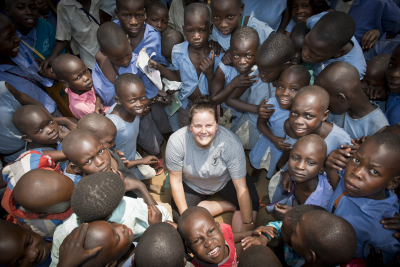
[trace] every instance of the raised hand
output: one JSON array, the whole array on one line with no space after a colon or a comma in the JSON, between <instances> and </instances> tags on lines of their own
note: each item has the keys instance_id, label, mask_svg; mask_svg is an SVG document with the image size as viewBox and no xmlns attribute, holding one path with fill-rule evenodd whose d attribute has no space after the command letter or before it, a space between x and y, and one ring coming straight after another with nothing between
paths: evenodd
<instances>
[{"instance_id":1,"label":"raised hand","mask_svg":"<svg viewBox=\"0 0 400 267\"><path fill-rule=\"evenodd\" d=\"M212 55L210 59L209 57L204 58L200 64L200 69L206 77L208 79L213 79L214 75L214 71L215 55L213 51L211 51Z\"/></svg>"},{"instance_id":2,"label":"raised hand","mask_svg":"<svg viewBox=\"0 0 400 267\"><path fill-rule=\"evenodd\" d=\"M258 111L259 117L260 117L267 120L274 114L275 110L276 109L271 109L275 107L274 106L273 104L267 104L268 100L269 99L264 100L260 103Z\"/></svg>"},{"instance_id":3,"label":"raised hand","mask_svg":"<svg viewBox=\"0 0 400 267\"><path fill-rule=\"evenodd\" d=\"M149 225L150 225L154 224L158 222L162 222L162 215L158 208L154 205L148 205L148 221Z\"/></svg>"}]
</instances>

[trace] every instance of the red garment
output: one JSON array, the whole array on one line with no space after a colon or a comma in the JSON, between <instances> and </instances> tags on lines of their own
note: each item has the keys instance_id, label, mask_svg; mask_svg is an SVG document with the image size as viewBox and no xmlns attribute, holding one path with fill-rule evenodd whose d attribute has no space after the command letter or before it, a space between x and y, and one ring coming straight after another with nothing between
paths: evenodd
<instances>
[{"instance_id":1,"label":"red garment","mask_svg":"<svg viewBox=\"0 0 400 267\"><path fill-rule=\"evenodd\" d=\"M218 264L218 266L223 267L237 267L238 264L236 251L234 241L232 229L230 225L223 223L220 224L223 235L228 246L230 252L228 260L224 263L222 264ZM196 258L194 258L192 262L192 264L196 267L208 267L195 262ZM208 265L211 266L211 264Z\"/></svg>"}]
</instances>

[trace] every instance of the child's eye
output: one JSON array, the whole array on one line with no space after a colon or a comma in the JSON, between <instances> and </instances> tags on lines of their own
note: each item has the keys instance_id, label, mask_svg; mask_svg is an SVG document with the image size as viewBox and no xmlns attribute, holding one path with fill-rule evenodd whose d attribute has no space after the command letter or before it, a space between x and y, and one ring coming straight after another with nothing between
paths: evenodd
<instances>
[{"instance_id":1,"label":"child's eye","mask_svg":"<svg viewBox=\"0 0 400 267\"><path fill-rule=\"evenodd\" d=\"M53 120L50 120L48 124L51 125L53 124Z\"/></svg>"},{"instance_id":2,"label":"child's eye","mask_svg":"<svg viewBox=\"0 0 400 267\"><path fill-rule=\"evenodd\" d=\"M375 175L379 175L379 173L374 169L372 169L370 170L371 174Z\"/></svg>"},{"instance_id":3,"label":"child's eye","mask_svg":"<svg viewBox=\"0 0 400 267\"><path fill-rule=\"evenodd\" d=\"M251 55L247 55L247 58L250 59L254 56Z\"/></svg>"},{"instance_id":4,"label":"child's eye","mask_svg":"<svg viewBox=\"0 0 400 267\"><path fill-rule=\"evenodd\" d=\"M389 67L394 67L394 64L393 63L389 63Z\"/></svg>"},{"instance_id":5,"label":"child's eye","mask_svg":"<svg viewBox=\"0 0 400 267\"><path fill-rule=\"evenodd\" d=\"M213 233L215 229L216 228L214 228L210 230L210 233Z\"/></svg>"},{"instance_id":6,"label":"child's eye","mask_svg":"<svg viewBox=\"0 0 400 267\"><path fill-rule=\"evenodd\" d=\"M297 116L297 113L296 112L292 112L291 115L296 116Z\"/></svg>"},{"instance_id":7,"label":"child's eye","mask_svg":"<svg viewBox=\"0 0 400 267\"><path fill-rule=\"evenodd\" d=\"M308 165L312 166L316 164L313 162L308 162Z\"/></svg>"},{"instance_id":8,"label":"child's eye","mask_svg":"<svg viewBox=\"0 0 400 267\"><path fill-rule=\"evenodd\" d=\"M297 88L291 88L292 91L297 91Z\"/></svg>"},{"instance_id":9,"label":"child's eye","mask_svg":"<svg viewBox=\"0 0 400 267\"><path fill-rule=\"evenodd\" d=\"M308 115L307 113L306 118L310 119L314 117L313 115L309 114Z\"/></svg>"},{"instance_id":10,"label":"child's eye","mask_svg":"<svg viewBox=\"0 0 400 267\"><path fill-rule=\"evenodd\" d=\"M33 241L32 236L30 236L29 240L27 245L28 247L32 245Z\"/></svg>"},{"instance_id":11,"label":"child's eye","mask_svg":"<svg viewBox=\"0 0 400 267\"><path fill-rule=\"evenodd\" d=\"M89 164L93 161L90 159L86 161L85 164Z\"/></svg>"},{"instance_id":12,"label":"child's eye","mask_svg":"<svg viewBox=\"0 0 400 267\"><path fill-rule=\"evenodd\" d=\"M35 132L37 133L41 133L43 130L44 129L39 129Z\"/></svg>"},{"instance_id":13,"label":"child's eye","mask_svg":"<svg viewBox=\"0 0 400 267\"><path fill-rule=\"evenodd\" d=\"M357 158L353 158L353 162L358 163L359 163L359 160Z\"/></svg>"},{"instance_id":14,"label":"child's eye","mask_svg":"<svg viewBox=\"0 0 400 267\"><path fill-rule=\"evenodd\" d=\"M98 153L98 154L102 154L104 151L104 149L101 149Z\"/></svg>"},{"instance_id":15,"label":"child's eye","mask_svg":"<svg viewBox=\"0 0 400 267\"><path fill-rule=\"evenodd\" d=\"M214 19L219 19L219 17L218 16L214 16Z\"/></svg>"},{"instance_id":16,"label":"child's eye","mask_svg":"<svg viewBox=\"0 0 400 267\"><path fill-rule=\"evenodd\" d=\"M233 19L235 17L231 15L227 17L229 18L227 19Z\"/></svg>"},{"instance_id":17,"label":"child's eye","mask_svg":"<svg viewBox=\"0 0 400 267\"><path fill-rule=\"evenodd\" d=\"M237 55L232 56L236 59L238 59L240 57Z\"/></svg>"}]
</instances>

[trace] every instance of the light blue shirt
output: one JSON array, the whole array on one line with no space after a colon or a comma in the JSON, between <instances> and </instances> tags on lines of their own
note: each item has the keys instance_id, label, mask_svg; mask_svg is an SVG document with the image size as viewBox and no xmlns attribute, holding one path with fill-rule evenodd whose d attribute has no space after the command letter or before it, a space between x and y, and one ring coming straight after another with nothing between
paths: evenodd
<instances>
[{"instance_id":1,"label":"light blue shirt","mask_svg":"<svg viewBox=\"0 0 400 267\"><path fill-rule=\"evenodd\" d=\"M256 30L259 36L259 45L260 45L268 38L270 34L275 32L267 23L260 21L254 16L254 12L252 12L249 18L247 25L249 27L251 27ZM211 38L219 43L226 52L230 47L231 34L227 35L224 35L218 31L218 29L214 26L213 25L213 30L211 36Z\"/></svg>"},{"instance_id":2,"label":"light blue shirt","mask_svg":"<svg viewBox=\"0 0 400 267\"><path fill-rule=\"evenodd\" d=\"M144 23L143 28L144 26L145 30L143 38L139 44L137 46L133 52L135 54L139 54L142 49L146 47L146 51L149 56L150 57L152 53L156 54L152 59L157 62L166 66L169 64L168 62L161 53L161 36L160 34L155 28L148 24ZM113 22L117 24L120 26L122 26L121 25L118 19Z\"/></svg>"},{"instance_id":3,"label":"light blue shirt","mask_svg":"<svg viewBox=\"0 0 400 267\"><path fill-rule=\"evenodd\" d=\"M33 80L41 84L46 87L50 87L53 85L53 81L49 79L43 77L38 74L40 70L39 66L34 60L31 54L29 49L24 45L20 42L19 48L19 52L16 57L10 59L17 65L0 64L0 81L5 81L14 86L18 90L28 95L43 104L49 113L53 113L57 108L56 104L50 96L39 87L30 81L24 78L17 76L22 76ZM16 74L16 75L11 74L6 72L10 72Z\"/></svg>"},{"instance_id":4,"label":"light blue shirt","mask_svg":"<svg viewBox=\"0 0 400 267\"><path fill-rule=\"evenodd\" d=\"M104 75L96 61L93 69L92 76L94 89L96 93L102 100L105 106L112 106L115 102L115 98L116 94L115 93L114 84L109 81ZM128 67L120 67L118 70L119 75L126 73L132 73L137 75L142 81L145 87L146 95L147 98L150 99L154 98L158 93L158 88L148 79L146 75L141 72L136 66L137 60L137 54L132 54L132 58L130 63Z\"/></svg>"},{"instance_id":5,"label":"light blue shirt","mask_svg":"<svg viewBox=\"0 0 400 267\"><path fill-rule=\"evenodd\" d=\"M282 13L283 13L287 6L287 0L262 0L264 1L256 0L241 0L245 5L243 15L246 16L250 15L254 10L255 16L257 19L266 23L272 28L276 31L279 27L281 22L282 17Z\"/></svg>"},{"instance_id":6,"label":"light blue shirt","mask_svg":"<svg viewBox=\"0 0 400 267\"><path fill-rule=\"evenodd\" d=\"M396 94L391 92L390 91L388 99L386 103L386 107L387 107L386 111L386 115L391 126L400 123L400 94Z\"/></svg>"},{"instance_id":7,"label":"light blue shirt","mask_svg":"<svg viewBox=\"0 0 400 267\"><path fill-rule=\"evenodd\" d=\"M181 78L182 84L183 82L182 88L179 92L179 100L181 101L183 110L187 107L188 103L188 98L195 90L198 87L202 95L209 95L208 81L205 75L201 71L200 77L198 77L196 69L190 59L188 50L189 42L185 40L185 42L178 44L173 47L172 54L172 66L173 70L179 70ZM214 73L223 55L222 52L219 57L215 57L214 69ZM211 51L209 56L211 59Z\"/></svg>"},{"instance_id":8,"label":"light blue shirt","mask_svg":"<svg viewBox=\"0 0 400 267\"><path fill-rule=\"evenodd\" d=\"M285 30L290 33L291 33L291 32L293 28L296 24L296 22L292 19L294 18L291 18L288 25Z\"/></svg>"},{"instance_id":9,"label":"light blue shirt","mask_svg":"<svg viewBox=\"0 0 400 267\"><path fill-rule=\"evenodd\" d=\"M360 81L364 77L366 70L366 62L363 53L362 49L354 36L350 39L353 44L353 47L351 51L342 57L330 59L320 63L313 64L314 77L317 77L322 70L327 66L332 63L338 61L343 61L347 62L357 68L360 75ZM322 13L315 15L311 17L307 20L307 26L310 30L316 24L323 15L327 14L327 12L322 12Z\"/></svg>"},{"instance_id":10,"label":"light blue shirt","mask_svg":"<svg viewBox=\"0 0 400 267\"><path fill-rule=\"evenodd\" d=\"M400 250L400 242L392 236L396 231L383 228L383 225L379 222L385 217L392 218L399 209L398 199L396 195L385 189L386 198L382 200L375 200L361 197L343 196L342 197L334 213L335 214L347 220L355 229L357 238L357 250L354 257L366 259L370 252L370 245L375 248L376 251L380 250L383 256L384 264L387 265ZM328 206L328 211L332 212L333 205L337 198L345 191L344 182L344 169L340 174L341 178L337 187L333 194Z\"/></svg>"}]
</instances>

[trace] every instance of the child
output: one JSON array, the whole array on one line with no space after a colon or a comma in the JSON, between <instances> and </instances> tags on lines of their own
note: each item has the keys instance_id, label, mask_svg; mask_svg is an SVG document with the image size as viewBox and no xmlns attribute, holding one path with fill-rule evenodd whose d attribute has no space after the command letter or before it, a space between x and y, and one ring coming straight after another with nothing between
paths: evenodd
<instances>
[{"instance_id":1,"label":"child","mask_svg":"<svg viewBox=\"0 0 400 267\"><path fill-rule=\"evenodd\" d=\"M52 69L65 88L65 92L69 95L69 108L76 118L81 119L86 114L95 112L96 98L93 86L92 76L89 70L78 57L68 54L64 54L57 57L52 64ZM107 112L109 107L106 107L103 112Z\"/></svg>"},{"instance_id":2,"label":"child","mask_svg":"<svg viewBox=\"0 0 400 267\"><path fill-rule=\"evenodd\" d=\"M293 249L291 246L291 238L293 231L301 217L308 212L317 210L321 210L325 211L325 209L319 206L306 204L302 205L296 206L288 210L284 215L281 221L270 222L265 226L261 226L254 231L252 237L248 237L242 240L242 246L244 246L245 251L254 246L259 244L265 246L269 243L268 242L274 239L282 237L284 244L284 258L287 265L294 267L301 258Z\"/></svg>"},{"instance_id":3,"label":"child","mask_svg":"<svg viewBox=\"0 0 400 267\"><path fill-rule=\"evenodd\" d=\"M259 71L254 74L259 76L257 83L257 86L252 87L246 102L240 100L240 98L247 88L245 87L237 88L231 93L226 101L227 105L233 108L244 111L244 113L240 118L237 123L231 126L231 131L236 132L244 123L248 122L249 144L245 146L245 149L252 149L261 135L261 132L257 129L258 107L264 99L268 99L275 96L276 88L274 84L284 70L290 66L293 55L293 45L290 38L278 32L277 34L271 35L259 48L256 55L256 63Z\"/></svg>"},{"instance_id":4,"label":"child","mask_svg":"<svg viewBox=\"0 0 400 267\"><path fill-rule=\"evenodd\" d=\"M99 11L100 1L96 1L82 0L78 2L77 0L70 1L60 1L57 5L57 18L56 39L56 43L52 53L41 65L42 72L54 60L67 45L71 40L73 44L72 48L76 47L76 54L78 54L78 50L81 59L88 68L92 70L94 67L96 53L99 51L99 45L96 39L96 34L100 21Z\"/></svg>"},{"instance_id":5,"label":"child","mask_svg":"<svg viewBox=\"0 0 400 267\"><path fill-rule=\"evenodd\" d=\"M170 64L166 66L170 66L172 63L172 55L173 47L176 45L184 42L184 37L182 33L178 31L173 29L167 28L161 35L162 50L161 51L162 54L168 62Z\"/></svg>"},{"instance_id":6,"label":"child","mask_svg":"<svg viewBox=\"0 0 400 267\"><path fill-rule=\"evenodd\" d=\"M353 258L359 243L357 242L354 229L350 223L340 217L325 211L310 211L302 216L293 231L291 238L292 247L303 259L298 262L296 266L340 266L349 262Z\"/></svg>"},{"instance_id":7,"label":"child","mask_svg":"<svg viewBox=\"0 0 400 267\"><path fill-rule=\"evenodd\" d=\"M15 224L10 223L0 219L0 266L37 266L46 267L50 265L51 260L50 256L51 242L46 241L39 235L31 230L29 226L21 223Z\"/></svg>"},{"instance_id":8,"label":"child","mask_svg":"<svg viewBox=\"0 0 400 267\"><path fill-rule=\"evenodd\" d=\"M27 48L29 48L31 55L36 59L43 60L50 56L55 46L56 40L55 38L56 32L54 28L50 23L39 17L39 13L34 0L21 0L15 1L7 0L4 10L7 15L11 18L15 26L18 35L21 39L24 45L28 44Z\"/></svg>"},{"instance_id":9,"label":"child","mask_svg":"<svg viewBox=\"0 0 400 267\"><path fill-rule=\"evenodd\" d=\"M385 73L386 80L388 87L390 93L386 104L386 114L390 125L395 125L400 123L400 118L399 114L400 108L399 102L400 90L400 45L398 45L393 52L389 62L389 64Z\"/></svg>"},{"instance_id":10,"label":"child","mask_svg":"<svg viewBox=\"0 0 400 267\"><path fill-rule=\"evenodd\" d=\"M119 175L111 172L101 172L92 175L88 175L77 184L72 195L71 204L74 213L57 228L54 235L52 253L52 262L51 266L57 266L59 259L59 252L60 246L63 241L74 228L83 223L88 223L99 220L120 223L125 225L131 229L136 239L152 224L160 221L171 220L170 215L164 207L146 204L140 199L129 198L123 196L125 192L125 184Z\"/></svg>"},{"instance_id":11,"label":"child","mask_svg":"<svg viewBox=\"0 0 400 267\"><path fill-rule=\"evenodd\" d=\"M262 132L262 136L258 140L256 144L249 154L250 161L253 167L260 170L264 155L269 148L271 157L267 175L266 177L270 179L273 175L277 166L276 165L282 154L282 151L287 151L290 149L290 145L284 143L286 134L284 130L284 122L289 118L292 101L297 92L302 88L309 85L310 75L306 68L302 66L291 66L291 67L283 71L278 81L276 92L276 97L269 98L267 103L274 105L275 111L273 115L269 119L265 119L259 116L257 120L257 127ZM259 114L261 112L262 104L259 105Z\"/></svg>"},{"instance_id":12,"label":"child","mask_svg":"<svg viewBox=\"0 0 400 267\"><path fill-rule=\"evenodd\" d=\"M292 30L295 25L301 22L305 22L309 19L308 18L316 14L314 9L313 0L293 0L290 7L291 11L291 19L288 25L285 30L287 35L291 35L290 34Z\"/></svg>"},{"instance_id":13,"label":"child","mask_svg":"<svg viewBox=\"0 0 400 267\"><path fill-rule=\"evenodd\" d=\"M101 98L101 104L96 106L96 110L103 108L103 105L112 106L115 102L115 95L114 83L118 76L125 73L130 73L137 74L141 79L145 86L147 101L146 105L150 106L152 99L158 95L158 89L142 72L138 70L136 65L137 61L137 55L133 54L126 36L121 28L111 22L103 24L99 29L98 33L98 39L100 44L101 50L96 56L96 64L93 73L93 81L96 94ZM167 116L164 110L155 103L151 107L151 111L142 116L138 140L139 145L148 153L154 155L158 155L161 160L160 147L164 139L161 133L166 133L171 132L171 128L168 123ZM162 171L161 161L157 166L159 175Z\"/></svg>"},{"instance_id":14,"label":"child","mask_svg":"<svg viewBox=\"0 0 400 267\"><path fill-rule=\"evenodd\" d=\"M56 104L45 91L45 87L50 87L54 83L50 80L39 75L40 68L34 60L28 48L20 43L21 40L18 36L10 19L2 13L0 13L0 30L3 34L0 41L0 80L5 81L44 105L47 110L52 114L56 112L57 108Z\"/></svg>"},{"instance_id":15,"label":"child","mask_svg":"<svg viewBox=\"0 0 400 267\"><path fill-rule=\"evenodd\" d=\"M161 37L158 31L151 26L145 23L146 17L144 2L144 0L117 0L116 5L115 16L117 20L113 22L118 24L128 36L131 48L134 54L139 54L142 48L146 48L146 53L150 56L155 52L154 60L161 64L167 64L166 60L161 54ZM134 17L135 21L131 21L131 17Z\"/></svg>"},{"instance_id":16,"label":"child","mask_svg":"<svg viewBox=\"0 0 400 267\"><path fill-rule=\"evenodd\" d=\"M330 101L329 105L329 109L333 114L342 116L333 116L330 121L335 122L338 126L343 128L350 136L354 140L363 136L369 136L381 131L388 125L388 121L380 108L371 104L368 98L362 90L361 82L358 77L358 72L355 67L346 62L334 62L325 68L315 80L315 84L321 86L326 89L329 94Z\"/></svg>"},{"instance_id":17,"label":"child","mask_svg":"<svg viewBox=\"0 0 400 267\"><path fill-rule=\"evenodd\" d=\"M163 3L158 1L156 1L149 4L146 9L146 14L147 16L146 23L151 26L158 30L161 35L167 28L168 26L168 10L167 6Z\"/></svg>"},{"instance_id":18,"label":"child","mask_svg":"<svg viewBox=\"0 0 400 267\"><path fill-rule=\"evenodd\" d=\"M389 59L390 61L391 54L381 54L376 56L367 62L367 67L365 75L361 82L363 90L368 97L373 100L378 99L387 99L387 94L385 82L385 72L389 64ZM383 106L382 110L385 110L385 106L383 101Z\"/></svg>"},{"instance_id":19,"label":"child","mask_svg":"<svg viewBox=\"0 0 400 267\"><path fill-rule=\"evenodd\" d=\"M238 28L230 39L231 43L231 52L233 66L226 65L221 62L219 63L215 73L215 77L210 90L211 97L214 104L221 104L224 113L226 113L229 107L224 102L236 87L241 87L250 88L239 98L246 103L249 94L252 89L262 83L262 81L253 79L257 77L258 71L253 69L255 63L259 37L256 31L252 27L247 27ZM243 113L242 111L231 108L230 111L232 124L234 125Z\"/></svg>"},{"instance_id":20,"label":"child","mask_svg":"<svg viewBox=\"0 0 400 267\"><path fill-rule=\"evenodd\" d=\"M182 88L179 93L179 98L182 104L181 108L178 110L179 122L180 128L189 125L189 111L195 99L201 95L208 95L214 78L214 73L217 66L220 61L220 57L215 58L215 55L209 46L209 36L212 30L211 17L207 6L201 3L193 3L185 8L184 17L184 35L188 38L186 42L174 46L172 53L172 65L178 76L183 83Z\"/></svg>"},{"instance_id":21,"label":"child","mask_svg":"<svg viewBox=\"0 0 400 267\"><path fill-rule=\"evenodd\" d=\"M136 165L141 164L151 165L156 163L159 161L157 157L153 156L146 157L140 161L135 160L136 150L136 143L139 132L140 117L141 117L145 110L147 101L143 83L139 78L139 77L133 74L125 73L118 77L115 83L116 101L117 103L111 107L106 115L114 123L117 128L117 134L115 138L116 149L121 151L129 162L125 165L138 175L139 179L143 180L145 178L135 169L137 169Z\"/></svg>"},{"instance_id":22,"label":"child","mask_svg":"<svg viewBox=\"0 0 400 267\"><path fill-rule=\"evenodd\" d=\"M181 237L174 227L166 223L155 223L148 228L143 234L135 250L135 255L132 261L132 265L136 267L144 267L148 266L157 267L181 267L185 266L186 262L184 258L185 248Z\"/></svg>"},{"instance_id":23,"label":"child","mask_svg":"<svg viewBox=\"0 0 400 267\"><path fill-rule=\"evenodd\" d=\"M74 185L72 181L58 170L35 169L24 174L15 184L9 183L1 203L3 208L10 214L7 220L14 223L20 221L32 227L33 231L45 238L51 240L55 230L58 225L62 224L64 220L71 216L72 212L70 201L74 189Z\"/></svg>"},{"instance_id":24,"label":"child","mask_svg":"<svg viewBox=\"0 0 400 267\"><path fill-rule=\"evenodd\" d=\"M178 230L187 247L194 255L192 263L195 267L202 266L216 265L221 266L237 266L237 257L234 240L234 236L230 225L217 223L209 212L209 211L202 207L197 206L186 209L179 218L178 225Z\"/></svg>"},{"instance_id":25,"label":"child","mask_svg":"<svg viewBox=\"0 0 400 267\"><path fill-rule=\"evenodd\" d=\"M310 17L307 21L307 26L310 30L306 37L303 45L302 58L303 62L313 63L313 71L316 78L324 68L333 62L338 61L344 61L349 63L356 67L359 73L359 78L362 79L365 73L366 67L365 59L360 46L354 36L356 26L354 20L347 14L343 12L324 12Z\"/></svg>"},{"instance_id":26,"label":"child","mask_svg":"<svg viewBox=\"0 0 400 267\"><path fill-rule=\"evenodd\" d=\"M271 249L265 246L257 245L253 246L249 247L251 248L245 250L242 254L240 258L240 263L239 261L238 267L245 267L249 266L256 267L282 267L282 265L279 260Z\"/></svg>"},{"instance_id":27,"label":"child","mask_svg":"<svg viewBox=\"0 0 400 267\"><path fill-rule=\"evenodd\" d=\"M171 3L169 11L169 27L178 31L184 34L183 30L184 22L184 9L189 5L196 2L200 2L200 0L175 0ZM185 39L186 41L186 36Z\"/></svg>"},{"instance_id":28,"label":"child","mask_svg":"<svg viewBox=\"0 0 400 267\"><path fill-rule=\"evenodd\" d=\"M35 105L27 105L18 109L14 114L12 119L15 126L22 134L22 139L26 141L25 151L34 149L43 151L43 154L47 155L51 155L56 162L61 162L67 160L61 149L61 143L66 134L59 127L57 123L47 111L40 107ZM63 171L66 168L65 163L62 167Z\"/></svg>"},{"instance_id":29,"label":"child","mask_svg":"<svg viewBox=\"0 0 400 267\"><path fill-rule=\"evenodd\" d=\"M328 206L328 210L350 222L356 231L357 237L357 251L355 257L366 259L370 251L370 246L377 248L382 252L383 259L386 265L399 252L400 245L393 235L396 231L383 228L380 220L387 218L392 218L395 213L399 211L398 197L390 191L399 186L400 172L400 168L396 159L400 156L400 137L393 133L379 133L368 138L362 143L357 152L351 155L351 159L347 162L346 169L339 173L334 169L327 169L328 177L332 186L335 190Z\"/></svg>"},{"instance_id":30,"label":"child","mask_svg":"<svg viewBox=\"0 0 400 267\"><path fill-rule=\"evenodd\" d=\"M55 30L57 27L57 18L54 14L52 10L51 11L50 6L46 0L36 0L36 4L40 17L44 20L50 23L53 27Z\"/></svg>"},{"instance_id":31,"label":"child","mask_svg":"<svg viewBox=\"0 0 400 267\"><path fill-rule=\"evenodd\" d=\"M241 1L237 0L221 0L219 1L211 1L212 22L214 26L212 31L211 38L219 43L225 51L228 51L231 46L231 36L235 29L246 26L254 28L257 32L259 36L259 46L269 37L269 35L275 31L266 23L258 20L255 16L253 10L250 16L242 16L243 10L245 6ZM229 51L226 55L227 57L229 53L232 59L232 55ZM226 62L227 65L231 62Z\"/></svg>"}]
</instances>

